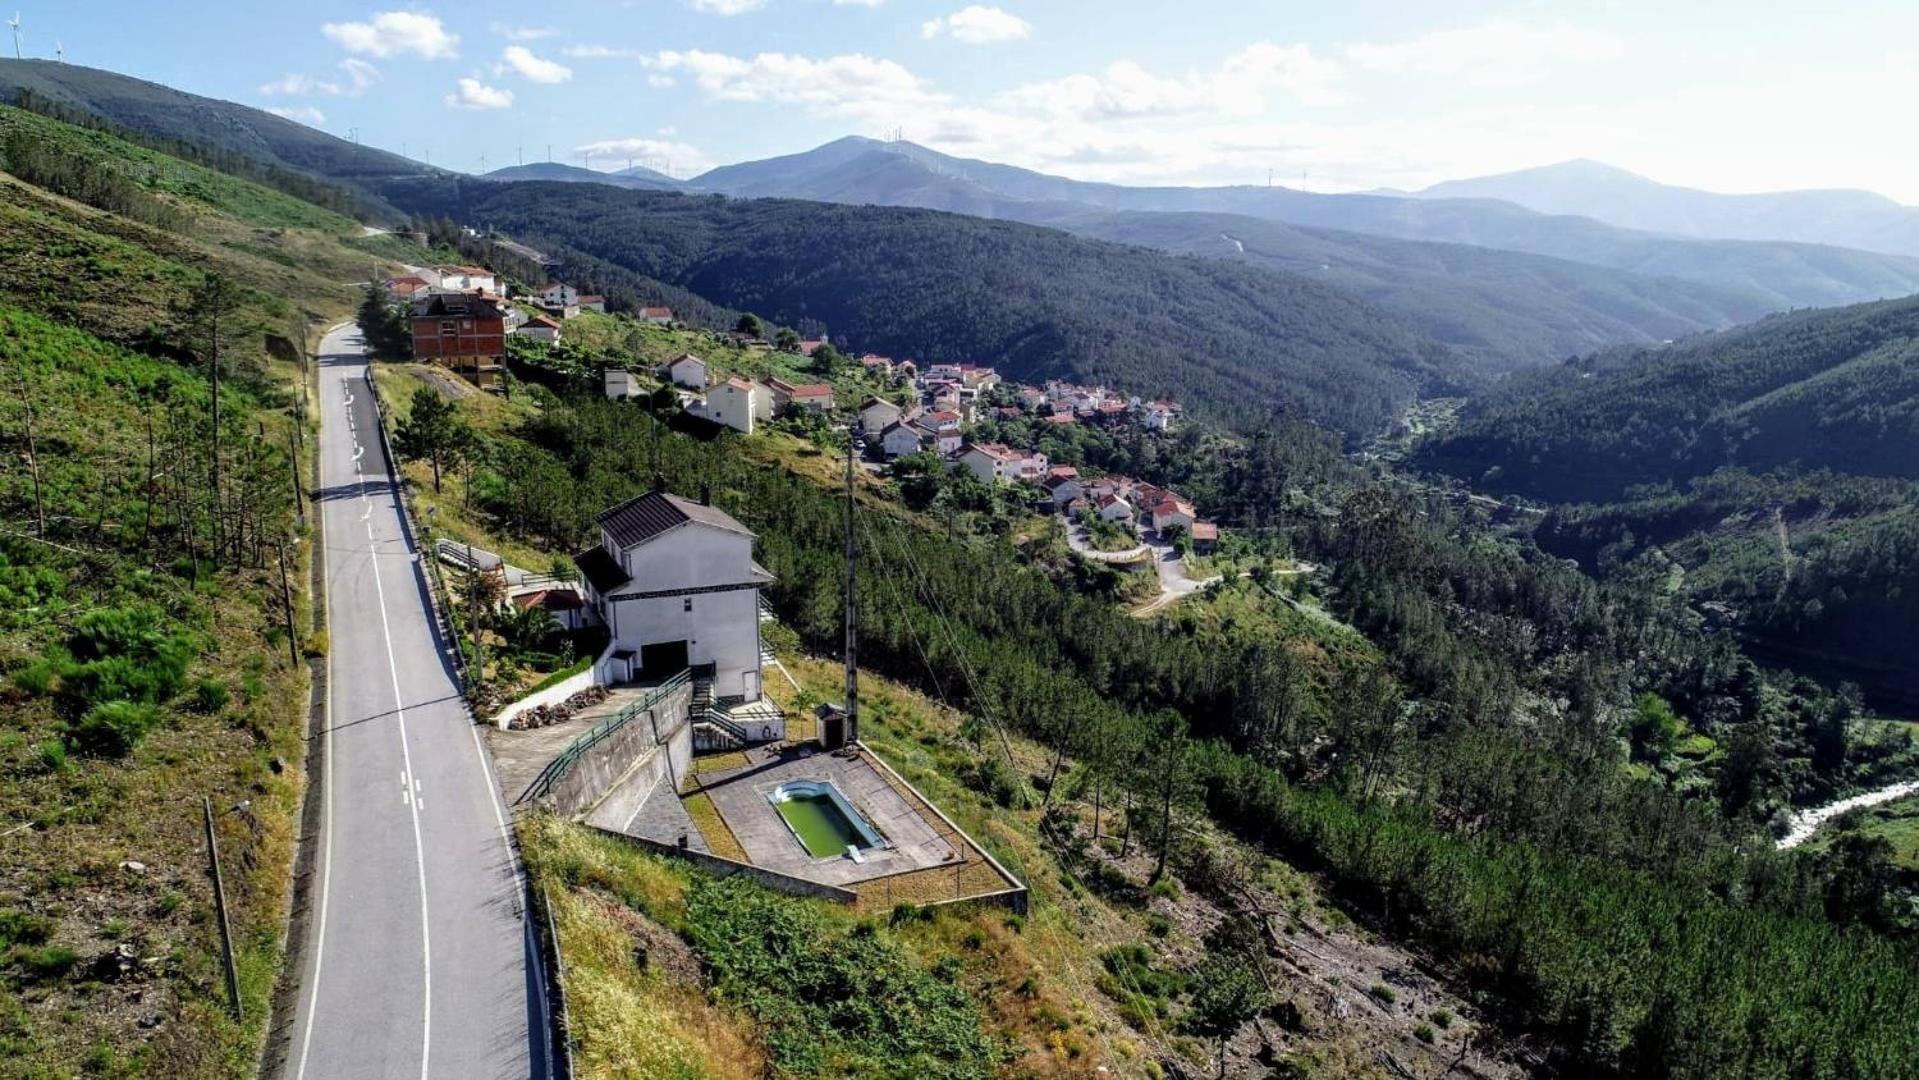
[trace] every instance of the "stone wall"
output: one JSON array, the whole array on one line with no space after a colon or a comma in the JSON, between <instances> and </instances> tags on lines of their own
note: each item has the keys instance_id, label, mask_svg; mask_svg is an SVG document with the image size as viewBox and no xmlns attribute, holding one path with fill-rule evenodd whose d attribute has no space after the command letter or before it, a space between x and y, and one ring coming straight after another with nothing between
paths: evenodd
<instances>
[{"instance_id":1,"label":"stone wall","mask_svg":"<svg viewBox=\"0 0 1919 1080\"><path fill-rule=\"evenodd\" d=\"M834 886L811 881L767 869L645 838L603 828L599 830L643 849L685 860L715 876L722 877L744 875L762 886L791 894L825 899L848 904L854 903L859 897L854 892Z\"/></svg>"}]
</instances>

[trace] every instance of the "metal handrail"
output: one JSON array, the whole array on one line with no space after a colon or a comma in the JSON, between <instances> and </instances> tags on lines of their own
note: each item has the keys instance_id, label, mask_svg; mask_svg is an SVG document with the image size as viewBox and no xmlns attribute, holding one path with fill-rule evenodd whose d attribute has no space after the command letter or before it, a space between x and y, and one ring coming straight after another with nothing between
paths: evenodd
<instances>
[{"instance_id":1,"label":"metal handrail","mask_svg":"<svg viewBox=\"0 0 1919 1080\"><path fill-rule=\"evenodd\" d=\"M622 728L636 716L652 707L690 681L691 671L683 670L652 689L649 693L624 707L616 714L577 737L540 772L516 800L515 804L544 797L554 788L584 753Z\"/></svg>"}]
</instances>

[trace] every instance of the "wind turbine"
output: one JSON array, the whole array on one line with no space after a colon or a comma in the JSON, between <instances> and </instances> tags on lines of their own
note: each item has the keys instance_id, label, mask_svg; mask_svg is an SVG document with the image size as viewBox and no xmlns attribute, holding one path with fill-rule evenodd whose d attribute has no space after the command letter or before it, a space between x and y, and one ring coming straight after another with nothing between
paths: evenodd
<instances>
[{"instance_id":1,"label":"wind turbine","mask_svg":"<svg viewBox=\"0 0 1919 1080\"><path fill-rule=\"evenodd\" d=\"M64 49L63 44L60 39L56 39L56 61L64 63Z\"/></svg>"},{"instance_id":2,"label":"wind turbine","mask_svg":"<svg viewBox=\"0 0 1919 1080\"><path fill-rule=\"evenodd\" d=\"M22 59L21 46L21 14L17 12L7 23L12 31L17 59Z\"/></svg>"}]
</instances>

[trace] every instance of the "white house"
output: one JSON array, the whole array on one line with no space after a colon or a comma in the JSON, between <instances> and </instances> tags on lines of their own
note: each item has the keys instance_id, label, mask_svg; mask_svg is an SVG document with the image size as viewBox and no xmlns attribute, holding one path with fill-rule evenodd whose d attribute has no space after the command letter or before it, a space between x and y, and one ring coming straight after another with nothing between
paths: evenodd
<instances>
[{"instance_id":1,"label":"white house","mask_svg":"<svg viewBox=\"0 0 1919 1080\"><path fill-rule=\"evenodd\" d=\"M1024 480L1038 481L1045 477L1048 463L1045 455L1036 451L1019 451L994 442L965 445L955 460L956 467L965 467L984 483L1012 482Z\"/></svg>"},{"instance_id":2,"label":"white house","mask_svg":"<svg viewBox=\"0 0 1919 1080\"><path fill-rule=\"evenodd\" d=\"M670 363L666 369L668 377L673 384L695 390L704 389L710 380L710 374L708 366L704 360L689 353L681 356Z\"/></svg>"},{"instance_id":3,"label":"white house","mask_svg":"<svg viewBox=\"0 0 1919 1080\"><path fill-rule=\"evenodd\" d=\"M734 376L708 389L705 399L688 411L693 414L734 429L745 434L752 434L757 423L772 418L771 393L762 385Z\"/></svg>"},{"instance_id":4,"label":"white house","mask_svg":"<svg viewBox=\"0 0 1919 1080\"><path fill-rule=\"evenodd\" d=\"M581 298L574 288L563 283L556 282L546 286L539 294L539 300L542 305L551 308L578 307Z\"/></svg>"},{"instance_id":5,"label":"white house","mask_svg":"<svg viewBox=\"0 0 1919 1080\"><path fill-rule=\"evenodd\" d=\"M890 459L922 451L927 447L933 436L913 421L901 422L896 421L883 429L881 433L881 445L884 456Z\"/></svg>"},{"instance_id":6,"label":"white house","mask_svg":"<svg viewBox=\"0 0 1919 1080\"><path fill-rule=\"evenodd\" d=\"M561 342L561 328L559 324L545 315L535 315L514 330L514 334L520 337L552 345Z\"/></svg>"},{"instance_id":7,"label":"white house","mask_svg":"<svg viewBox=\"0 0 1919 1080\"><path fill-rule=\"evenodd\" d=\"M606 309L605 296L594 294L590 295L584 294L578 297L578 307L583 311L588 310L604 314Z\"/></svg>"},{"instance_id":8,"label":"white house","mask_svg":"<svg viewBox=\"0 0 1919 1080\"><path fill-rule=\"evenodd\" d=\"M1146 406L1142 424L1147 430L1165 433L1172 432L1177 416L1178 406L1165 402L1155 402Z\"/></svg>"},{"instance_id":9,"label":"white house","mask_svg":"<svg viewBox=\"0 0 1919 1080\"><path fill-rule=\"evenodd\" d=\"M493 293L498 291L497 279L492 273L482 268L467 266L439 266L431 269L439 279L437 283L440 287L451 291Z\"/></svg>"},{"instance_id":10,"label":"white house","mask_svg":"<svg viewBox=\"0 0 1919 1080\"><path fill-rule=\"evenodd\" d=\"M1150 523L1156 531L1164 531L1170 528L1191 529L1196 520L1194 508L1189 504L1173 498L1164 498L1150 507Z\"/></svg>"},{"instance_id":11,"label":"white house","mask_svg":"<svg viewBox=\"0 0 1919 1080\"><path fill-rule=\"evenodd\" d=\"M903 415L901 408L892 402L876 397L869 397L861 405L858 415L858 422L861 433L869 438L880 434L889 426L901 420Z\"/></svg>"},{"instance_id":12,"label":"white house","mask_svg":"<svg viewBox=\"0 0 1919 1080\"><path fill-rule=\"evenodd\" d=\"M1113 494L1098 497L1094 505L1100 519L1109 522L1130 522L1134 520L1134 510L1131 504L1123 497Z\"/></svg>"},{"instance_id":13,"label":"white house","mask_svg":"<svg viewBox=\"0 0 1919 1080\"><path fill-rule=\"evenodd\" d=\"M754 534L726 513L704 503L653 490L599 514L600 543L574 557L587 587L588 601L608 629L611 640L600 677L608 683L661 680L690 669L696 678L711 674L713 698L757 701L761 695L760 590L775 579L753 560Z\"/></svg>"},{"instance_id":14,"label":"white house","mask_svg":"<svg viewBox=\"0 0 1919 1080\"><path fill-rule=\"evenodd\" d=\"M674 316L672 310L667 307L641 307L637 316L639 321L655 325L669 325L673 320Z\"/></svg>"},{"instance_id":15,"label":"white house","mask_svg":"<svg viewBox=\"0 0 1919 1080\"><path fill-rule=\"evenodd\" d=\"M625 400L645 396L646 392L632 372L621 368L608 368L603 371L603 391L606 398L614 400Z\"/></svg>"}]
</instances>

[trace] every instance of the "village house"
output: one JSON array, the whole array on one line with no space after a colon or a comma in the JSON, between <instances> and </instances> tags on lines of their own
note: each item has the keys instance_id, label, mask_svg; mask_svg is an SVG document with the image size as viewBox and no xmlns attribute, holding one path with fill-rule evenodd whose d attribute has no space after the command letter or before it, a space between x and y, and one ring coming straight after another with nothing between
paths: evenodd
<instances>
[{"instance_id":1,"label":"village house","mask_svg":"<svg viewBox=\"0 0 1919 1080\"><path fill-rule=\"evenodd\" d=\"M1165 401L1160 401L1146 405L1142 419L1142 423L1146 430L1162 433L1169 433L1173 430L1179 409L1178 405Z\"/></svg>"},{"instance_id":2,"label":"village house","mask_svg":"<svg viewBox=\"0 0 1919 1080\"><path fill-rule=\"evenodd\" d=\"M587 600L609 632L610 642L597 675L606 683L663 680L684 671L710 681L715 700L757 701L761 695L760 591L775 579L753 560L754 534L704 498L698 503L656 489L599 514L600 543L574 557L587 587Z\"/></svg>"},{"instance_id":3,"label":"village house","mask_svg":"<svg viewBox=\"0 0 1919 1080\"><path fill-rule=\"evenodd\" d=\"M860 357L858 362L865 371L876 376L890 378L894 377L894 364L891 358L869 353Z\"/></svg>"},{"instance_id":4,"label":"village house","mask_svg":"<svg viewBox=\"0 0 1919 1080\"><path fill-rule=\"evenodd\" d=\"M410 302L414 299L428 294L432 288L431 283L418 275L406 275L387 279L382 283L384 289L390 297L396 300Z\"/></svg>"},{"instance_id":5,"label":"village house","mask_svg":"<svg viewBox=\"0 0 1919 1080\"><path fill-rule=\"evenodd\" d=\"M860 432L869 439L880 434L889 426L901 420L903 416L902 408L895 403L876 397L869 397L861 404L858 414L858 423Z\"/></svg>"},{"instance_id":6,"label":"village house","mask_svg":"<svg viewBox=\"0 0 1919 1080\"><path fill-rule=\"evenodd\" d=\"M495 274L482 268L469 266L437 266L432 269L439 279L437 283L443 289L461 292L474 292L497 293L499 288Z\"/></svg>"},{"instance_id":7,"label":"village house","mask_svg":"<svg viewBox=\"0 0 1919 1080\"><path fill-rule=\"evenodd\" d=\"M976 393L986 390L1000 382L1000 378L994 368L971 364L961 364L959 374L959 380L962 386Z\"/></svg>"},{"instance_id":8,"label":"village house","mask_svg":"<svg viewBox=\"0 0 1919 1080\"><path fill-rule=\"evenodd\" d=\"M505 319L500 310L489 301L459 293L434 293L413 301L409 318L414 358L453 370L478 387L494 386L500 382L505 358Z\"/></svg>"},{"instance_id":9,"label":"village house","mask_svg":"<svg viewBox=\"0 0 1919 1080\"><path fill-rule=\"evenodd\" d=\"M691 414L737 430L744 434L752 434L758 423L772 418L771 394L763 385L733 376L707 389L705 397L688 410Z\"/></svg>"},{"instance_id":10,"label":"village house","mask_svg":"<svg viewBox=\"0 0 1919 1080\"><path fill-rule=\"evenodd\" d=\"M990 483L1028 481L1037 482L1045 477L1048 467L1047 455L1036 451L1020 451L998 443L967 444L955 458L955 467L965 467L983 482Z\"/></svg>"},{"instance_id":11,"label":"village house","mask_svg":"<svg viewBox=\"0 0 1919 1080\"><path fill-rule=\"evenodd\" d=\"M894 366L893 371L895 377L902 380L911 381L917 379L919 371L917 363L911 359L899 360Z\"/></svg>"},{"instance_id":12,"label":"village house","mask_svg":"<svg viewBox=\"0 0 1919 1080\"><path fill-rule=\"evenodd\" d=\"M1214 554L1217 548L1218 534L1218 525L1211 522L1196 521L1190 527L1189 534L1194 554L1204 556Z\"/></svg>"},{"instance_id":13,"label":"village house","mask_svg":"<svg viewBox=\"0 0 1919 1080\"><path fill-rule=\"evenodd\" d=\"M801 409L816 413L830 412L833 406L833 392L830 385L821 383L809 384L792 384L777 378L769 378L765 383L772 398L774 414L781 414L794 409Z\"/></svg>"},{"instance_id":14,"label":"village house","mask_svg":"<svg viewBox=\"0 0 1919 1080\"><path fill-rule=\"evenodd\" d=\"M585 600L581 593L571 587L553 587L521 593L510 598L513 606L523 611L538 608L545 611L560 629L570 631L582 630L586 624Z\"/></svg>"},{"instance_id":15,"label":"village house","mask_svg":"<svg viewBox=\"0 0 1919 1080\"><path fill-rule=\"evenodd\" d=\"M604 314L606 309L605 296L593 294L591 295L581 295L578 299L578 306L581 311L591 311Z\"/></svg>"},{"instance_id":16,"label":"village house","mask_svg":"<svg viewBox=\"0 0 1919 1080\"><path fill-rule=\"evenodd\" d=\"M1080 500L1085 495L1085 488L1076 475L1061 475L1056 472L1046 479L1042 485L1052 499L1056 508L1063 510L1076 500Z\"/></svg>"},{"instance_id":17,"label":"village house","mask_svg":"<svg viewBox=\"0 0 1919 1080\"><path fill-rule=\"evenodd\" d=\"M665 369L667 378L675 385L696 390L704 389L710 381L710 374L708 366L704 360L689 353L681 356L669 363Z\"/></svg>"},{"instance_id":18,"label":"village house","mask_svg":"<svg viewBox=\"0 0 1919 1080\"><path fill-rule=\"evenodd\" d=\"M959 451L964 441L961 431L962 418L959 413L948 410L929 413L920 419L921 425L931 430L934 437L933 448L942 457L948 457Z\"/></svg>"},{"instance_id":19,"label":"village house","mask_svg":"<svg viewBox=\"0 0 1919 1080\"><path fill-rule=\"evenodd\" d=\"M1022 408L1028 411L1036 411L1047 402L1047 396L1043 390L1030 386L1022 386L1018 391L1018 399Z\"/></svg>"},{"instance_id":20,"label":"village house","mask_svg":"<svg viewBox=\"0 0 1919 1080\"><path fill-rule=\"evenodd\" d=\"M544 287L538 295L538 303L550 310L577 308L579 302L579 294L572 286L556 282Z\"/></svg>"},{"instance_id":21,"label":"village house","mask_svg":"<svg viewBox=\"0 0 1919 1080\"><path fill-rule=\"evenodd\" d=\"M620 368L608 368L603 371L603 391L606 398L613 400L627 400L644 397L646 393L633 372Z\"/></svg>"},{"instance_id":22,"label":"village house","mask_svg":"<svg viewBox=\"0 0 1919 1080\"><path fill-rule=\"evenodd\" d=\"M883 456L892 459L926 450L935 436L915 421L896 422L882 429L880 439Z\"/></svg>"},{"instance_id":23,"label":"village house","mask_svg":"<svg viewBox=\"0 0 1919 1080\"><path fill-rule=\"evenodd\" d=\"M545 315L534 315L513 331L516 336L556 346L561 340L561 325Z\"/></svg>"},{"instance_id":24,"label":"village house","mask_svg":"<svg viewBox=\"0 0 1919 1080\"><path fill-rule=\"evenodd\" d=\"M1098 497L1092 502L1101 521L1131 523L1135 518L1134 507L1123 497L1116 494L1107 494Z\"/></svg>"},{"instance_id":25,"label":"village house","mask_svg":"<svg viewBox=\"0 0 1919 1080\"><path fill-rule=\"evenodd\" d=\"M668 307L658 306L648 306L640 308L636 316L639 321L654 325L668 325L672 323L674 316L672 309Z\"/></svg>"},{"instance_id":26,"label":"village house","mask_svg":"<svg viewBox=\"0 0 1919 1080\"><path fill-rule=\"evenodd\" d=\"M1168 496L1151 505L1149 509L1150 523L1153 529L1162 533L1174 528L1190 530L1197 519L1192 505Z\"/></svg>"}]
</instances>

